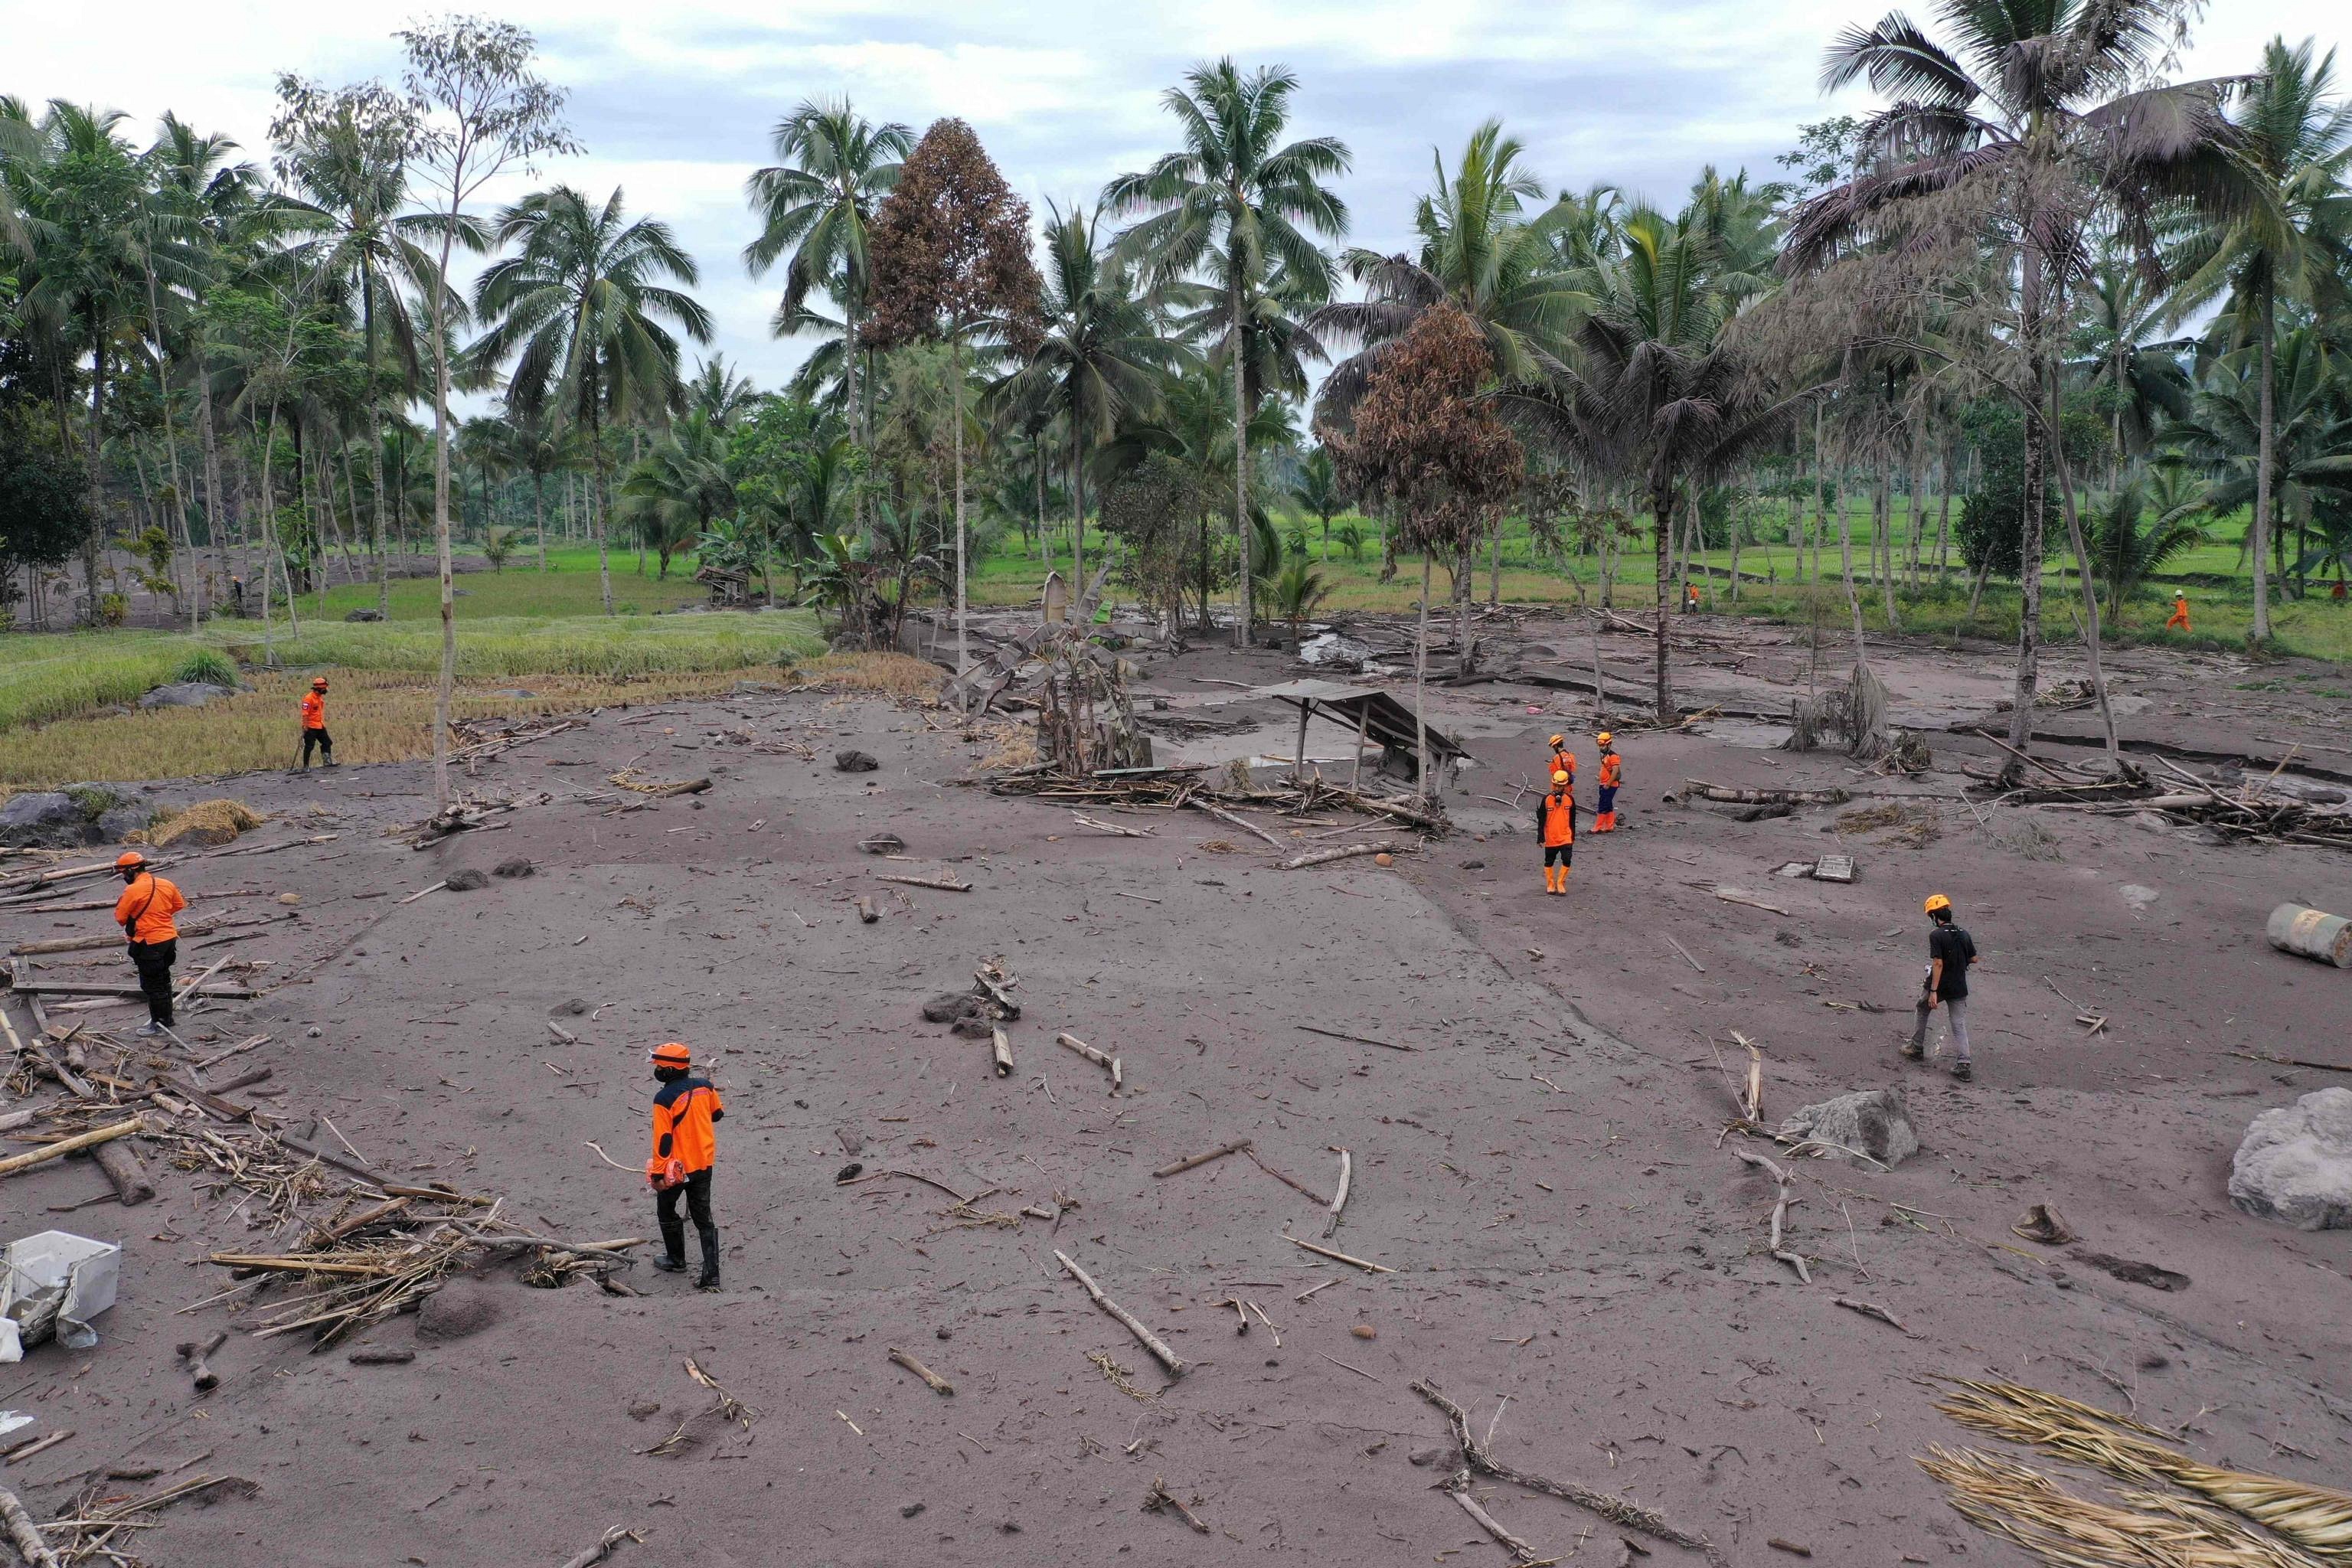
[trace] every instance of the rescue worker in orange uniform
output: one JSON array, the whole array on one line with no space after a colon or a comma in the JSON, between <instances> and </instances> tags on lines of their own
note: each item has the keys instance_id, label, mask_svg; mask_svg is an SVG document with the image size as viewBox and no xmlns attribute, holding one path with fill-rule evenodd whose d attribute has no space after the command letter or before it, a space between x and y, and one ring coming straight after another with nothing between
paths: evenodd
<instances>
[{"instance_id":1,"label":"rescue worker in orange uniform","mask_svg":"<svg viewBox=\"0 0 2352 1568\"><path fill-rule=\"evenodd\" d=\"M715 1156L715 1123L725 1116L721 1096L709 1080L692 1074L689 1047L679 1042L666 1042L650 1053L656 1079L662 1083L652 1107L652 1152L646 1165L647 1180L656 1195L657 1218L666 1255L654 1260L656 1268L668 1273L685 1269L685 1225L677 1211L681 1195L698 1233L702 1262L698 1286L709 1290L719 1288L719 1240L711 1208L711 1186Z\"/></svg>"},{"instance_id":2,"label":"rescue worker in orange uniform","mask_svg":"<svg viewBox=\"0 0 2352 1568\"><path fill-rule=\"evenodd\" d=\"M1684 588L1684 613L1696 613L1700 609L1701 598L1698 589L1695 584L1685 582Z\"/></svg>"},{"instance_id":3,"label":"rescue worker in orange uniform","mask_svg":"<svg viewBox=\"0 0 2352 1568\"><path fill-rule=\"evenodd\" d=\"M310 691L303 697L301 703L301 769L308 770L314 748L323 752L325 767L331 768L337 766L333 757L333 743L326 724L325 698L330 684L323 676L312 679Z\"/></svg>"},{"instance_id":4,"label":"rescue worker in orange uniform","mask_svg":"<svg viewBox=\"0 0 2352 1568\"><path fill-rule=\"evenodd\" d=\"M2165 624L2164 630L2177 627L2186 633L2191 630L2189 603L2184 589L2177 589L2174 606L2169 619Z\"/></svg>"},{"instance_id":5,"label":"rescue worker in orange uniform","mask_svg":"<svg viewBox=\"0 0 2352 1568\"><path fill-rule=\"evenodd\" d=\"M1614 803L1622 780L1622 756L1613 750L1612 732L1602 731L1595 736L1600 752L1598 777L1598 799L1592 830L1598 834L1614 831L1617 825Z\"/></svg>"},{"instance_id":6,"label":"rescue worker in orange uniform","mask_svg":"<svg viewBox=\"0 0 2352 1568\"><path fill-rule=\"evenodd\" d=\"M1543 862L1547 894L1565 894L1572 858L1576 805L1567 773L1557 769L1552 775L1550 791L1539 801L1536 823L1543 848Z\"/></svg>"},{"instance_id":7,"label":"rescue worker in orange uniform","mask_svg":"<svg viewBox=\"0 0 2352 1568\"><path fill-rule=\"evenodd\" d=\"M1549 739L1551 753L1546 775L1565 771L1572 792L1577 771L1576 762L1562 735L1555 734Z\"/></svg>"},{"instance_id":8,"label":"rescue worker in orange uniform","mask_svg":"<svg viewBox=\"0 0 2352 1568\"><path fill-rule=\"evenodd\" d=\"M132 962L150 1012L150 1021L135 1032L139 1037L151 1038L165 1034L175 1022L172 970L175 962L177 930L173 916L188 905L179 887L149 869L142 853L131 849L120 856L115 864L126 886L114 909L114 919L122 926Z\"/></svg>"}]
</instances>

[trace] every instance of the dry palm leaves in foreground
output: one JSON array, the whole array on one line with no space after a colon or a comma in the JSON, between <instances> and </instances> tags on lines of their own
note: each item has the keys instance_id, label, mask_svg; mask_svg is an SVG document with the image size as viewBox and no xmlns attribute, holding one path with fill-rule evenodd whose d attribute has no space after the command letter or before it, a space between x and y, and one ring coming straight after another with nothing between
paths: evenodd
<instances>
[{"instance_id":1,"label":"dry palm leaves in foreground","mask_svg":"<svg viewBox=\"0 0 2352 1568\"><path fill-rule=\"evenodd\" d=\"M1974 1449L1953 1451L1933 1445L1920 1467L1948 1489L1953 1508L1971 1522L2063 1568L2318 1568L2318 1561L2220 1510L2158 1494L2127 1491L2119 1496L2132 1507L2120 1507L2070 1493L2037 1470Z\"/></svg>"},{"instance_id":2,"label":"dry palm leaves in foreground","mask_svg":"<svg viewBox=\"0 0 2352 1568\"><path fill-rule=\"evenodd\" d=\"M2137 1421L2059 1395L2012 1384L1956 1380L1956 1391L1937 1406L1966 1426L2087 1466L2146 1489L2170 1481L2269 1530L2293 1547L2234 1524L2221 1530L2212 1509L2142 1489L2122 1494L2135 1510L2105 1510L2090 1504L2066 1517L2105 1530L2128 1519L2129 1549L2090 1548L2075 1534L2073 1545L2059 1551L2060 1537L2042 1533L2038 1545L2018 1531L2044 1531L2050 1497L2075 1503L2037 1476L2038 1491L2021 1488L2010 1468L1982 1456L1938 1456L1920 1462L1954 1491L1955 1507L1979 1523L2020 1542L2055 1564L2154 1564L2158 1568L2244 1568L2352 1563L2352 1494L2280 1478L2211 1467L2149 1438L2162 1435ZM1986 1513L1997 1511L2007 1523L1988 1523Z\"/></svg>"}]
</instances>

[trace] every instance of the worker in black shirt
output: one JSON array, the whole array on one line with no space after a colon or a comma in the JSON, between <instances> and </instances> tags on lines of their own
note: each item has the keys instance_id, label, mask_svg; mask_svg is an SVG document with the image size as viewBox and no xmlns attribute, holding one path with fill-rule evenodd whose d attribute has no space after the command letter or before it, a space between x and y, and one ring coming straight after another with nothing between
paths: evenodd
<instances>
[{"instance_id":1,"label":"worker in black shirt","mask_svg":"<svg viewBox=\"0 0 2352 1568\"><path fill-rule=\"evenodd\" d=\"M1958 1056L1950 1069L1954 1079L1966 1082L1972 1079L1971 1047L1967 1027L1968 973L1978 954L1969 932L1955 923L1949 897L1938 892L1927 898L1924 908L1932 923L1928 946L1928 962L1922 1001L1923 1017L1940 1005L1946 1012L1948 1031ZM1906 1056L1916 1059L1924 1054L1924 1026L1903 1049Z\"/></svg>"}]
</instances>

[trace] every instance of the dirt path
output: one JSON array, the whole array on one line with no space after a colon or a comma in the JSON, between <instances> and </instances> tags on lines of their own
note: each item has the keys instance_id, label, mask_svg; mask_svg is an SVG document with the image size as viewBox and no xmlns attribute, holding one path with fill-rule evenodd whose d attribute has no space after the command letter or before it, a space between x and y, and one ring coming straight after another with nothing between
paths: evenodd
<instances>
[{"instance_id":1,"label":"dirt path","mask_svg":"<svg viewBox=\"0 0 2352 1568\"><path fill-rule=\"evenodd\" d=\"M95 1468L194 1456L262 1483L254 1499L177 1510L140 1548L157 1565L557 1564L616 1524L646 1532L625 1564L1160 1562L1505 1560L1436 1484L1452 1462L1442 1419L1407 1384L1441 1384L1509 1465L1623 1493L1752 1564L1776 1536L1838 1563L2025 1559L1958 1520L1910 1457L1965 1435L1934 1410L1922 1374L1996 1373L2175 1426L2205 1457L2322 1481L2352 1471L2352 1234L2297 1235L2239 1215L2222 1193L2229 1156L2252 1111L2330 1080L2228 1054L2326 1055L2352 1037L2352 984L2263 946L2261 919L2284 896L2352 910L2352 860L2323 850L2222 850L2178 831L1928 800L1917 845L1835 831L1832 810L1746 825L1660 802L1685 776L1797 786L1853 782L1844 765L1698 733L1627 740L1627 831L1581 845L1570 898L1546 900L1509 787L1584 698L1480 686L1438 705L1480 761L1452 804L1465 829L1417 857L1284 874L1203 819L1139 813L1152 838L1107 838L1050 806L965 785L981 750L886 703L810 694L604 716L486 768L478 792L552 791L558 802L419 854L381 832L423 815L419 767L236 781L235 792L337 842L227 866L302 896L302 922L236 947L293 982L247 1008L198 1016L206 1035L264 1031L287 1112L323 1112L383 1169L489 1194L566 1237L651 1235L643 1185L582 1146L639 1159L654 1041L691 1041L728 1095L717 1187L728 1288L711 1295L638 1268L634 1300L487 1281L494 1321L463 1340L422 1342L406 1316L366 1336L418 1356L387 1367L233 1334L215 1395L194 1402L170 1346L232 1317L175 1310L226 1284L204 1253L263 1239L170 1171L152 1205L47 1214L102 1189L79 1161L7 1182L9 1212L125 1242L127 1278L99 1350L0 1370L0 1404L79 1435L5 1476L45 1518ZM1767 1048L1767 1109L1903 1080L1927 1148L1893 1173L1806 1164L1790 1232L1817 1275L1809 1289L1760 1250L1771 1184L1717 1149L1732 1029ZM1893 1057L1924 945L1918 898L1947 890L1980 943L1979 1081L1961 1087ZM917 1010L995 954L1021 978L1012 1077ZM1560 1501L1482 1485L1483 1505L1546 1556L1617 1562L1616 1528ZM1351 1194L1332 1246L1397 1270L1367 1276L1288 1244L1323 1237L1321 1207L1241 1156L1155 1180L1163 1163L1245 1136L1265 1163L1327 1195L1349 1149ZM2007 1227L2033 1201L2055 1201L2093 1248L2187 1274L2188 1289L2161 1293L2015 1239ZM1150 690L1202 695L1292 677L1287 660L1202 653L1146 670ZM615 818L576 801L637 753L649 775L711 774L712 791ZM1174 1384L1054 1263L1059 1247L1194 1364ZM749 1430L706 1422L680 1458L642 1454L710 1399L682 1370L688 1355L759 1412ZM1921 655L1906 703L1958 708L1992 689L1948 655ZM914 1182L834 1184L851 1145L868 1169L913 1169L985 1198L978 1225ZM540 874L399 905L406 891L521 854ZM1772 879L1773 867L1843 846L1862 866L1852 887ZM1121 1055L1128 1093L1052 1039L1061 1029ZM102 916L14 916L11 941L100 929ZM2213 689L2188 667L2147 678L2167 706ZM1141 1510L1156 1476L1212 1529ZM885 826L908 841L905 865L857 854L855 840ZM955 1383L944 1399L886 1359L896 1346ZM1910 1334L1836 1309L1837 1292L1885 1302ZM2242 743L2296 710L2251 692ZM830 752L854 744L882 760L876 773L835 773ZM814 748L816 761L715 738L723 729ZM953 869L969 894L878 883ZM2111 1021L2089 1037L2043 977ZM1751 890L1787 916L1718 901L1719 885ZM1301 1022L1412 1047L1390 1050L1301 1030ZM1888 787L1951 797L1956 773ZM1758 678L1694 666L1702 690ZM1231 1298L1272 1319L1237 1334Z\"/></svg>"}]
</instances>

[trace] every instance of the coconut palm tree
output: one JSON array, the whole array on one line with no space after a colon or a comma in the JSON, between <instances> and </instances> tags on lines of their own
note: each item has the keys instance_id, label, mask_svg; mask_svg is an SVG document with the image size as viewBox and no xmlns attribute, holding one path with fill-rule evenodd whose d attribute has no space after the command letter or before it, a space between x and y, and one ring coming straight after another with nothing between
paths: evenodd
<instances>
[{"instance_id":1,"label":"coconut palm tree","mask_svg":"<svg viewBox=\"0 0 2352 1568\"><path fill-rule=\"evenodd\" d=\"M495 226L499 243L519 245L518 252L492 263L476 283L473 306L488 329L467 353L473 368L487 373L513 361L506 389L509 404L526 413L544 407L583 431L594 472L601 594L605 615L613 614L606 517L610 510L609 458L600 437L609 421L661 416L678 391L678 342L667 321L698 343L710 341L709 312L690 295L662 281L696 284L699 271L666 224L646 217L628 222L620 188L599 206L571 186L560 185L527 197L501 212Z\"/></svg>"},{"instance_id":2,"label":"coconut palm tree","mask_svg":"<svg viewBox=\"0 0 2352 1568\"><path fill-rule=\"evenodd\" d=\"M1117 213L1146 216L1121 237L1124 253L1145 261L1154 279L1170 283L1201 272L1224 295L1233 395L1234 523L1236 544L1246 553L1249 533L1248 429L1255 410L1245 388L1245 328L1255 299L1279 268L1289 275L1292 288L1327 298L1333 279L1332 263L1308 234L1337 239L1347 231L1345 203L1323 183L1348 173L1351 161L1346 146L1332 137L1308 138L1279 146L1299 79L1285 68L1262 68L1244 76L1229 58L1197 66L1161 101L1181 125L1183 150L1165 154L1147 170L1119 176L1106 189L1105 201ZM1240 573L1240 616L1235 628L1236 646L1247 646L1252 618L1249 573Z\"/></svg>"},{"instance_id":3,"label":"coconut palm tree","mask_svg":"<svg viewBox=\"0 0 2352 1568\"><path fill-rule=\"evenodd\" d=\"M732 509L736 496L727 470L727 433L706 415L696 410L676 423L628 472L621 485L615 518L634 527L659 557L658 577L666 580L673 554L692 545L718 517Z\"/></svg>"},{"instance_id":4,"label":"coconut palm tree","mask_svg":"<svg viewBox=\"0 0 2352 1568\"><path fill-rule=\"evenodd\" d=\"M2197 519L2206 510L2202 495L2167 506L2142 471L2133 471L2091 514L2089 530L2093 564L2105 586L2109 609L2120 625L2130 597L2146 579L2176 554L2202 542L2205 534Z\"/></svg>"},{"instance_id":5,"label":"coconut palm tree","mask_svg":"<svg viewBox=\"0 0 2352 1568\"><path fill-rule=\"evenodd\" d=\"M2070 342L2074 355L2063 368L2109 405L2110 428L2118 463L2147 454L2162 423L2188 416L2195 390L2182 358L2196 343L2192 338L2162 339L2158 332L2173 306L2164 292L2151 286L2146 270L2131 264L2129 258L2110 254L2077 289L2080 308Z\"/></svg>"},{"instance_id":6,"label":"coconut palm tree","mask_svg":"<svg viewBox=\"0 0 2352 1568\"><path fill-rule=\"evenodd\" d=\"M2217 518L2255 502L2266 488L2280 517L2310 520L2322 493L2352 491L2352 410L2347 410L2345 354L2320 327L2306 325L2283 334L2270 356L2272 385L2263 386L2261 342L2227 355L2211 367L2197 396L2192 415L2169 431L2184 456L2215 476L2203 499ZM2249 552L2259 550L2257 531L2250 527L2244 542Z\"/></svg>"},{"instance_id":7,"label":"coconut palm tree","mask_svg":"<svg viewBox=\"0 0 2352 1568\"><path fill-rule=\"evenodd\" d=\"M2010 743L2025 748L2037 689L2046 469L2065 464L2051 440L2057 393L2053 373L2070 291L2096 254L2086 237L2095 224L2107 224L2141 257L2151 257L2158 218L2181 202L2221 212L2243 206L2248 192L2221 104L2226 83L2148 84L2169 52L2183 9L2179 0L2021 0L1988 6L1952 1L1940 6L1949 43L1939 43L1901 12L1843 31L1827 52L1822 75L1825 90L1864 79L1891 100L1858 133L1863 173L1807 199L1794 214L1781 265L1794 273L1873 252L1899 238L1912 245L1964 226L2017 258L1996 268L2008 322L2004 352L2021 363L2000 384L2029 405L2024 445L2026 508L2020 568L2023 600ZM2086 587L2086 628L2096 685L2097 603ZM2073 534L2072 485L2061 484Z\"/></svg>"},{"instance_id":8,"label":"coconut palm tree","mask_svg":"<svg viewBox=\"0 0 2352 1568\"><path fill-rule=\"evenodd\" d=\"M547 480L555 474L578 468L582 447L576 429L556 419L544 405L526 412L511 405L505 409L496 435L501 464L509 473L526 477L531 481L538 570L543 574L549 571L544 489Z\"/></svg>"},{"instance_id":9,"label":"coconut palm tree","mask_svg":"<svg viewBox=\"0 0 2352 1568\"><path fill-rule=\"evenodd\" d=\"M1562 259L1563 236L1583 216L1576 205L1562 199L1528 219L1524 205L1541 195L1542 183L1522 165L1524 144L1491 119L1475 130L1452 172L1433 149L1433 189L1418 202L1413 225L1423 242L1417 258L1352 249L1344 259L1350 276L1367 287L1364 300L1327 304L1309 320L1318 332L1363 344L1362 352L1338 365L1320 391L1319 416L1343 418L1386 349L1433 303L1447 299L1478 325L1496 361L1497 381L1507 386L1535 384L1560 366L1577 321L1591 302Z\"/></svg>"},{"instance_id":10,"label":"coconut palm tree","mask_svg":"<svg viewBox=\"0 0 2352 1568\"><path fill-rule=\"evenodd\" d=\"M1349 503L1341 489L1335 465L1328 449L1319 445L1310 449L1302 461L1290 492L1292 501L1318 521L1321 528L1320 560L1328 563L1332 519L1347 510Z\"/></svg>"},{"instance_id":11,"label":"coconut palm tree","mask_svg":"<svg viewBox=\"0 0 2352 1568\"><path fill-rule=\"evenodd\" d=\"M2311 40L2292 47L2277 37L2266 47L2262 67L2248 85L2234 119L2240 158L2259 186L2263 200L2208 217L2191 229L2170 259L2184 279L2174 299L2175 321L2196 315L2218 298L2228 297L2231 334L2238 342L2252 342L2258 356L2258 450L2250 541L2255 595L2252 635L2258 641L2269 637L2267 539L2278 524L2277 471L2279 301L2341 303L2352 255L2352 198L2345 185L2352 168L2352 106L2334 94L2334 51L2315 59Z\"/></svg>"},{"instance_id":12,"label":"coconut palm tree","mask_svg":"<svg viewBox=\"0 0 2352 1568\"><path fill-rule=\"evenodd\" d=\"M1048 201L1043 300L1046 328L1024 363L991 391L1000 405L1032 407L1060 415L1068 433L1073 508L1074 575L1084 589L1087 464L1125 421L1148 416L1158 402L1160 374L1174 363L1181 351L1161 330L1136 287L1133 268L1102 242L1101 210L1065 213Z\"/></svg>"},{"instance_id":13,"label":"coconut palm tree","mask_svg":"<svg viewBox=\"0 0 2352 1568\"><path fill-rule=\"evenodd\" d=\"M803 375L837 379L853 428L866 446L872 444L872 399L859 397L861 338L870 291L866 226L875 208L897 183L900 163L914 145L912 129L899 122L870 123L845 99L804 101L774 126L771 142L778 163L759 169L747 181L747 196L763 228L742 256L753 278L761 277L788 252L784 292L770 325L776 337L810 334L833 339L814 356ZM841 311L838 321L821 315L808 302L818 292L831 295Z\"/></svg>"},{"instance_id":14,"label":"coconut palm tree","mask_svg":"<svg viewBox=\"0 0 2352 1568\"><path fill-rule=\"evenodd\" d=\"M694 376L682 390L688 412L701 414L714 427L723 431L730 429L737 419L757 401L758 392L750 376L740 374L728 366L722 354L715 354L699 364Z\"/></svg>"}]
</instances>

